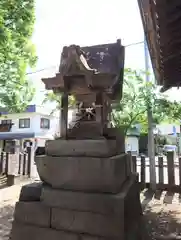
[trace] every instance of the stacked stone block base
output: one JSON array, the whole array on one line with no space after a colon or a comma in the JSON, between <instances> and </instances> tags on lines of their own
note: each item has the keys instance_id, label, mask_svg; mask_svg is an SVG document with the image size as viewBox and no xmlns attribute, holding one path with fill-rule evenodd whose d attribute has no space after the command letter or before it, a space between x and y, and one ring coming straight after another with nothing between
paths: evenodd
<instances>
[{"instance_id":1,"label":"stacked stone block base","mask_svg":"<svg viewBox=\"0 0 181 240\"><path fill-rule=\"evenodd\" d=\"M57 156L42 156L37 159L37 167L43 183L36 183L24 186L21 191L20 197L15 208L14 220L11 235L11 240L33 240L45 239L58 240L62 239L65 240L96 240L100 239L115 240L141 240L140 227L142 214L139 196L138 175L131 172L126 154L119 155L112 157L108 155L106 157L105 151L100 150L99 154L105 155L100 157L91 156L91 152L88 156ZM74 150L71 155L77 155ZM109 148L103 148L107 151Z\"/></svg>"}]
</instances>

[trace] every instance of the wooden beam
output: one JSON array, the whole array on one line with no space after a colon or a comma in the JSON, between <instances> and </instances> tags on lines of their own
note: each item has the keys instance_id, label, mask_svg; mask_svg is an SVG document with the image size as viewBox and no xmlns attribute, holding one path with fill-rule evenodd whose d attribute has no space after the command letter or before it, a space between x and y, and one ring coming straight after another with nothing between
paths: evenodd
<instances>
[{"instance_id":1,"label":"wooden beam","mask_svg":"<svg viewBox=\"0 0 181 240\"><path fill-rule=\"evenodd\" d=\"M96 94L95 108L96 116L96 122L99 123L100 127L100 134L103 135L104 126L103 125L103 94L99 92L99 93Z\"/></svg>"},{"instance_id":2,"label":"wooden beam","mask_svg":"<svg viewBox=\"0 0 181 240\"><path fill-rule=\"evenodd\" d=\"M170 27L174 25L178 22L180 22L181 18L181 12L179 11L180 12L176 12L172 17L167 19L168 28L169 27Z\"/></svg>"},{"instance_id":3,"label":"wooden beam","mask_svg":"<svg viewBox=\"0 0 181 240\"><path fill-rule=\"evenodd\" d=\"M180 32L181 20L179 21L177 20L181 19L179 12L181 8L181 1L179 0L172 1L160 0L138 0L141 15L145 33L146 35L149 49L154 70L155 74L157 73L159 83L165 83L167 86L171 84L175 85L179 79L181 75L181 58L180 54L181 50L181 36ZM171 24L174 22L178 24Z\"/></svg>"},{"instance_id":4,"label":"wooden beam","mask_svg":"<svg viewBox=\"0 0 181 240\"><path fill-rule=\"evenodd\" d=\"M177 58L178 61L179 59L181 54L181 50L178 51L173 54L168 55L168 56L163 58L163 64L168 61L171 60L173 65L173 61L172 60L176 58Z\"/></svg>"},{"instance_id":5,"label":"wooden beam","mask_svg":"<svg viewBox=\"0 0 181 240\"><path fill-rule=\"evenodd\" d=\"M60 128L60 133L62 138L65 139L67 138L67 132L68 116L68 95L67 93L63 93L61 99L61 109L60 124L61 130Z\"/></svg>"},{"instance_id":6,"label":"wooden beam","mask_svg":"<svg viewBox=\"0 0 181 240\"><path fill-rule=\"evenodd\" d=\"M156 32L154 31L152 19L150 15L150 0L137 0L139 5L140 13L142 20L144 30L148 45L149 51L150 51L150 55L152 62L153 69L155 74L155 76L158 82L161 82L161 79L162 77L160 73L160 59L158 53L159 52L156 45L157 41L156 40Z\"/></svg>"}]
</instances>

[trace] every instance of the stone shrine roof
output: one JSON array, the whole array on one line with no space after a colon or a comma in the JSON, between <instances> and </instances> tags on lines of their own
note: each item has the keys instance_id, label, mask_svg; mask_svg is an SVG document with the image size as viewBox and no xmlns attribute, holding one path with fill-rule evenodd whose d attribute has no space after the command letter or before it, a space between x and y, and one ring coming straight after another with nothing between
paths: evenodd
<instances>
[{"instance_id":1,"label":"stone shrine roof","mask_svg":"<svg viewBox=\"0 0 181 240\"><path fill-rule=\"evenodd\" d=\"M69 81L68 85L74 88L82 84L81 79L74 81L76 77L79 78L83 75L90 76L90 82L87 82L87 88L92 85L93 88L99 85L100 88L111 89L111 95L117 95L122 93L122 89L124 66L124 48L121 44L120 39L115 43L103 44L94 46L80 47L76 45L66 46L63 49L61 56L59 71L54 78L41 79L45 83L46 89L60 89L57 91L64 91L65 87L66 81ZM74 80L70 80L70 76L71 77L75 76Z\"/></svg>"}]
</instances>

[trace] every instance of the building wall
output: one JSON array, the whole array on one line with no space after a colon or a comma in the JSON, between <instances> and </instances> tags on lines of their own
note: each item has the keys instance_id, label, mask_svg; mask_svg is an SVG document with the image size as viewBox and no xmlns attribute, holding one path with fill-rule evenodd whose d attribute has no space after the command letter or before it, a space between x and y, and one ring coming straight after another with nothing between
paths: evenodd
<instances>
[{"instance_id":1,"label":"building wall","mask_svg":"<svg viewBox=\"0 0 181 240\"><path fill-rule=\"evenodd\" d=\"M0 123L2 119L3 120L6 120L11 119L13 124L11 131L12 132L35 132L36 135L44 136L47 135L54 135L59 129L59 121L58 117L47 115L38 113L34 112L36 113L17 113L13 114L3 115L0 117ZM46 118L50 120L50 128L48 129L44 129L40 128L40 120L42 117ZM23 119L26 118L30 118L30 127L28 128L19 128L19 119Z\"/></svg>"},{"instance_id":2,"label":"building wall","mask_svg":"<svg viewBox=\"0 0 181 240\"><path fill-rule=\"evenodd\" d=\"M180 126L175 124L159 124L161 125L157 125L156 128L160 130L162 132L160 133L164 135L173 134L173 127L177 128L176 129L176 132L179 133L180 133Z\"/></svg>"},{"instance_id":3,"label":"building wall","mask_svg":"<svg viewBox=\"0 0 181 240\"><path fill-rule=\"evenodd\" d=\"M129 151L133 152L131 153L139 154L139 138L136 136L128 136L126 137L126 141L125 148L126 152Z\"/></svg>"},{"instance_id":4,"label":"building wall","mask_svg":"<svg viewBox=\"0 0 181 240\"><path fill-rule=\"evenodd\" d=\"M2 115L0 117L0 124L2 120L12 120L13 125L11 131L11 132L16 133L34 133L40 140L40 137L46 139L44 138L50 139L55 137L56 136L60 136L60 118L61 116L59 111L58 111L53 114L51 114L52 110L52 108L48 108L42 105L43 106L32 105L28 105L26 111L22 113L7 113L9 112L2 109L1 111L0 111ZM50 120L50 128L48 129L44 129L40 127L40 122L41 116ZM30 118L30 127L28 128L19 128L19 119L24 119L26 118ZM75 109L69 109L68 114L68 127L70 123L71 127L72 125L72 121L75 121Z\"/></svg>"}]
</instances>

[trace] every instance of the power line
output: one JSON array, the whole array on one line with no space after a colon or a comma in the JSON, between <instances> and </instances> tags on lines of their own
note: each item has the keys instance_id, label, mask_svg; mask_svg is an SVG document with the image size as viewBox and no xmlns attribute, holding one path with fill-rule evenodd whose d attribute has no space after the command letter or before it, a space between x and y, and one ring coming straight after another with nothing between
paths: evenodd
<instances>
[{"instance_id":1,"label":"power line","mask_svg":"<svg viewBox=\"0 0 181 240\"><path fill-rule=\"evenodd\" d=\"M34 74L47 70L58 67L54 65L55 66L51 66L40 69L33 72L30 72L25 75L30 75ZM123 46L125 47L129 47L137 45L142 44L145 42L143 41L139 41L141 42L131 43L130 44Z\"/></svg>"},{"instance_id":2,"label":"power line","mask_svg":"<svg viewBox=\"0 0 181 240\"><path fill-rule=\"evenodd\" d=\"M135 46L136 45L143 44L145 42L143 41L139 41L141 42L132 43L124 46L126 47Z\"/></svg>"},{"instance_id":3,"label":"power line","mask_svg":"<svg viewBox=\"0 0 181 240\"><path fill-rule=\"evenodd\" d=\"M34 71L35 72L30 72L26 73L26 75L30 75L34 74L47 70L54 68L56 68L56 66L51 66L49 67L44 68Z\"/></svg>"}]
</instances>

